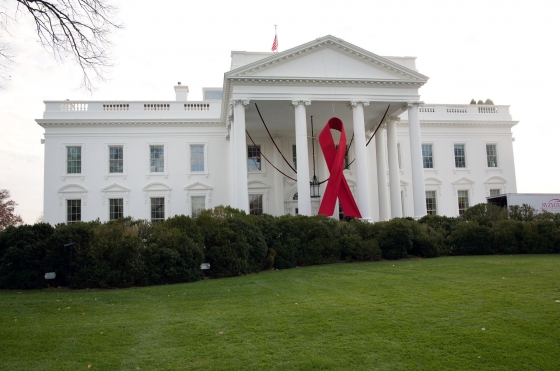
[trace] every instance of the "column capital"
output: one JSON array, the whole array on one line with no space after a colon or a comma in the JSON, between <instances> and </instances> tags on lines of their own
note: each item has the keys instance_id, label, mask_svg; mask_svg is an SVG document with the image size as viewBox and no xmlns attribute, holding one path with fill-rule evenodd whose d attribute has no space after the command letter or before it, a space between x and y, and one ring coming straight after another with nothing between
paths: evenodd
<instances>
[{"instance_id":1,"label":"column capital","mask_svg":"<svg viewBox=\"0 0 560 371\"><path fill-rule=\"evenodd\" d=\"M245 106L249 105L250 101L249 99L232 99L229 101L229 105L232 106L234 106L238 104L243 104L241 105Z\"/></svg>"},{"instance_id":2,"label":"column capital","mask_svg":"<svg viewBox=\"0 0 560 371\"><path fill-rule=\"evenodd\" d=\"M366 100L352 100L351 102L350 100L350 104L353 108L359 105L365 106L363 107L369 106L370 102Z\"/></svg>"},{"instance_id":3,"label":"column capital","mask_svg":"<svg viewBox=\"0 0 560 371\"><path fill-rule=\"evenodd\" d=\"M291 102L294 107L295 107L301 104L302 105L309 106L311 105L311 101L309 100L299 100L295 99Z\"/></svg>"},{"instance_id":4,"label":"column capital","mask_svg":"<svg viewBox=\"0 0 560 371\"><path fill-rule=\"evenodd\" d=\"M424 105L424 101L410 101L408 102L407 103L407 108L411 108L415 106L417 106L419 107Z\"/></svg>"},{"instance_id":5,"label":"column capital","mask_svg":"<svg viewBox=\"0 0 560 371\"><path fill-rule=\"evenodd\" d=\"M400 117L396 116L390 116L388 117L387 118L387 123L392 122L396 122L394 123L400 122Z\"/></svg>"}]
</instances>

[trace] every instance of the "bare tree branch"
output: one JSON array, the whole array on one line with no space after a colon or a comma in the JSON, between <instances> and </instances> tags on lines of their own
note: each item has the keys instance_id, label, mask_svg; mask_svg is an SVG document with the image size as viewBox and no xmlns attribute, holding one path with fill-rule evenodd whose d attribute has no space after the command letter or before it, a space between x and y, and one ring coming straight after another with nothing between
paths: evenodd
<instances>
[{"instance_id":1,"label":"bare tree branch","mask_svg":"<svg viewBox=\"0 0 560 371\"><path fill-rule=\"evenodd\" d=\"M17 206L16 202L10 199L10 192L3 188L0 192L0 233L9 226L17 226L23 224L23 221L21 217L15 213L15 206Z\"/></svg>"},{"instance_id":2,"label":"bare tree branch","mask_svg":"<svg viewBox=\"0 0 560 371\"><path fill-rule=\"evenodd\" d=\"M34 22L37 38L43 47L53 53L54 58L58 61L63 61L70 55L79 66L83 74L80 86L90 91L94 90L93 80L105 81L107 69L113 65L111 56L109 52L112 46L109 38L114 31L123 27L113 19L117 12L116 8L110 5L107 0L4 0L15 2L15 16L21 15L30 16ZM8 19L6 10L0 8L0 31L8 29Z\"/></svg>"}]
</instances>

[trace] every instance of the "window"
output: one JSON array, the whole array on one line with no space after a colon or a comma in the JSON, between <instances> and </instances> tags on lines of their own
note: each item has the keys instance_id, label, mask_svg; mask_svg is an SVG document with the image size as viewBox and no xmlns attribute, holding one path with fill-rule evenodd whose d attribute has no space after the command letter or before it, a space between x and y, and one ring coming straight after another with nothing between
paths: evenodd
<instances>
[{"instance_id":1,"label":"window","mask_svg":"<svg viewBox=\"0 0 560 371\"><path fill-rule=\"evenodd\" d=\"M468 190L459 190L458 193L458 197L459 215L462 215L465 211L465 210L469 208L469 194Z\"/></svg>"},{"instance_id":2,"label":"window","mask_svg":"<svg viewBox=\"0 0 560 371\"><path fill-rule=\"evenodd\" d=\"M203 172L205 171L204 164L204 145L190 145L190 162L191 172Z\"/></svg>"},{"instance_id":3,"label":"window","mask_svg":"<svg viewBox=\"0 0 560 371\"><path fill-rule=\"evenodd\" d=\"M156 198L151 198L151 222L159 222L164 220L165 218L165 198L163 197L160 197Z\"/></svg>"},{"instance_id":4,"label":"window","mask_svg":"<svg viewBox=\"0 0 560 371\"><path fill-rule=\"evenodd\" d=\"M150 145L150 172L156 173L159 172L164 172L164 145Z\"/></svg>"},{"instance_id":5,"label":"window","mask_svg":"<svg viewBox=\"0 0 560 371\"><path fill-rule=\"evenodd\" d=\"M67 174L81 174L81 147L77 146L73 146L71 147L67 147Z\"/></svg>"},{"instance_id":6,"label":"window","mask_svg":"<svg viewBox=\"0 0 560 371\"><path fill-rule=\"evenodd\" d=\"M115 220L123 217L124 216L123 207L123 201L122 197L117 199L109 199L109 220Z\"/></svg>"},{"instance_id":7,"label":"window","mask_svg":"<svg viewBox=\"0 0 560 371\"><path fill-rule=\"evenodd\" d=\"M496 144L486 144L487 164L488 168L494 168L498 167L497 160L497 148Z\"/></svg>"},{"instance_id":8,"label":"window","mask_svg":"<svg viewBox=\"0 0 560 371\"><path fill-rule=\"evenodd\" d=\"M261 158L260 145L249 145L248 148L248 171L260 171L261 169Z\"/></svg>"},{"instance_id":9,"label":"window","mask_svg":"<svg viewBox=\"0 0 560 371\"><path fill-rule=\"evenodd\" d=\"M422 152L423 164L423 168L432 168L434 167L433 162L433 145L431 144L422 144Z\"/></svg>"},{"instance_id":10,"label":"window","mask_svg":"<svg viewBox=\"0 0 560 371\"><path fill-rule=\"evenodd\" d=\"M192 196L191 198L192 212L192 217L198 217L205 208L205 196Z\"/></svg>"},{"instance_id":11,"label":"window","mask_svg":"<svg viewBox=\"0 0 560 371\"><path fill-rule=\"evenodd\" d=\"M457 168L466 168L466 159L465 148L465 144L455 144L454 146L455 166Z\"/></svg>"},{"instance_id":12,"label":"window","mask_svg":"<svg viewBox=\"0 0 560 371\"><path fill-rule=\"evenodd\" d=\"M292 145L292 152L293 166L297 171L297 150L296 145Z\"/></svg>"},{"instance_id":13,"label":"window","mask_svg":"<svg viewBox=\"0 0 560 371\"><path fill-rule=\"evenodd\" d=\"M249 210L250 214L255 215L262 215L263 213L263 195L261 194L250 194L249 197Z\"/></svg>"},{"instance_id":14,"label":"window","mask_svg":"<svg viewBox=\"0 0 560 371\"><path fill-rule=\"evenodd\" d=\"M67 221L68 223L79 222L81 221L81 199L70 199L68 200L67 201Z\"/></svg>"},{"instance_id":15,"label":"window","mask_svg":"<svg viewBox=\"0 0 560 371\"><path fill-rule=\"evenodd\" d=\"M501 194L501 189L490 189L490 196L497 196Z\"/></svg>"},{"instance_id":16,"label":"window","mask_svg":"<svg viewBox=\"0 0 560 371\"><path fill-rule=\"evenodd\" d=\"M123 173L123 147L121 146L110 146L109 149L109 173Z\"/></svg>"},{"instance_id":17,"label":"window","mask_svg":"<svg viewBox=\"0 0 560 371\"><path fill-rule=\"evenodd\" d=\"M436 195L436 191L426 191L426 206L427 214L432 215L437 215Z\"/></svg>"},{"instance_id":18,"label":"window","mask_svg":"<svg viewBox=\"0 0 560 371\"><path fill-rule=\"evenodd\" d=\"M347 169L349 164L348 150L348 146L347 144L345 148L346 148L344 160L344 165L343 169ZM336 150L338 150L338 145L336 145Z\"/></svg>"},{"instance_id":19,"label":"window","mask_svg":"<svg viewBox=\"0 0 560 371\"><path fill-rule=\"evenodd\" d=\"M344 220L345 216L344 211L343 213L343 209L339 202L338 212L339 216L338 217L340 221Z\"/></svg>"}]
</instances>

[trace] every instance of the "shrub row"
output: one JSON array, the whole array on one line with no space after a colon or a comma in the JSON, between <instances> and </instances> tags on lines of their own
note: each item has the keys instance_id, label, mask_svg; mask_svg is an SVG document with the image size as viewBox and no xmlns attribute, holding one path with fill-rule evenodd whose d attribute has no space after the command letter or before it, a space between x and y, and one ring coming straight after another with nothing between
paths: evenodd
<instances>
[{"instance_id":1,"label":"shrub row","mask_svg":"<svg viewBox=\"0 0 560 371\"><path fill-rule=\"evenodd\" d=\"M209 275L215 277L237 276L274 268L281 269L345 261L368 261L405 258L409 256L432 257L447 255L511 254L522 253L560 253L560 216L551 214L538 214L526 207L506 210L491 205L481 204L468 209L462 217L426 216L417 222L409 218L398 218L386 222L368 223L355 219L349 222L340 222L327 217L255 216L227 207L219 207L204 212L197 218L178 216L153 224L140 220L123 219L106 223L97 222L62 224L53 227L47 224L26 225L8 228L0 234L0 288L17 289L41 288L48 286L68 286L72 288L123 287L196 281L204 278L199 266L203 261L211 264ZM56 271L56 280L45 281L44 273ZM72 249L63 246L70 242L77 243Z\"/></svg>"}]
</instances>

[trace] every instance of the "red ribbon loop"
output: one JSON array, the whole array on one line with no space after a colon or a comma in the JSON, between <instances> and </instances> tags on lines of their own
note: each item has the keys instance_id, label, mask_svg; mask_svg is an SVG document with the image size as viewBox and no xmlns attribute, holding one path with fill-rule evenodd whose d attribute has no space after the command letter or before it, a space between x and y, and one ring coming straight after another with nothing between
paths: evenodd
<instances>
[{"instance_id":1,"label":"red ribbon loop","mask_svg":"<svg viewBox=\"0 0 560 371\"><path fill-rule=\"evenodd\" d=\"M333 216L337 198L338 198L345 216L361 218L361 214L351 192L343 173L346 148L346 138L343 121L333 116L327 123L319 135L318 140L330 173L330 177L327 183L326 189L319 209L318 214L322 215ZM341 132L338 149L336 149L333 137L330 131L332 129Z\"/></svg>"}]
</instances>

